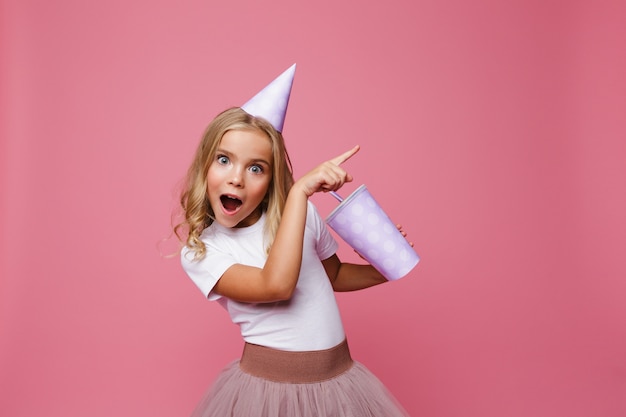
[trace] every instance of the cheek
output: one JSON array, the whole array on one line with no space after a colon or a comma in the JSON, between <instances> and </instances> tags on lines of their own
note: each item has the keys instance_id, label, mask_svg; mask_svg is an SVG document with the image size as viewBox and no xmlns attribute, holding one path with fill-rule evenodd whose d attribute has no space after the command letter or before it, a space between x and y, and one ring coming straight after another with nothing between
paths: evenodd
<instances>
[{"instance_id":1,"label":"cheek","mask_svg":"<svg viewBox=\"0 0 626 417\"><path fill-rule=\"evenodd\" d=\"M221 178L219 174L219 171L210 168L207 174L206 180L207 188L207 192L210 193L212 189L215 189L221 182Z\"/></svg>"},{"instance_id":2,"label":"cheek","mask_svg":"<svg viewBox=\"0 0 626 417\"><path fill-rule=\"evenodd\" d=\"M270 181L268 180L263 180L265 181L260 181L255 188L255 193L258 198L263 199L268 195L270 188Z\"/></svg>"}]
</instances>

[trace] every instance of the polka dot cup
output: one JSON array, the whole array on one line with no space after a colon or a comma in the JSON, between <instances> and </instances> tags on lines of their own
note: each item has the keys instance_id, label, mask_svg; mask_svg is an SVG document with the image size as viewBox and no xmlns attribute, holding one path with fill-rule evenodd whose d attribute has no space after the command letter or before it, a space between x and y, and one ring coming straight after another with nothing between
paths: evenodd
<instances>
[{"instance_id":1,"label":"polka dot cup","mask_svg":"<svg viewBox=\"0 0 626 417\"><path fill-rule=\"evenodd\" d=\"M361 185L335 208L325 221L335 232L389 280L397 280L409 273L419 263L419 257L414 250L368 191L365 185Z\"/></svg>"}]
</instances>

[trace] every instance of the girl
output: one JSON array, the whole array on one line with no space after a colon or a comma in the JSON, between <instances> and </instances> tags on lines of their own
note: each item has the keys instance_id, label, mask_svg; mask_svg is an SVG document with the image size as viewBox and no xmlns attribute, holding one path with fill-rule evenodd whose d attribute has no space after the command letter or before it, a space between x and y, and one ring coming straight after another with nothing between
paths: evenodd
<instances>
[{"instance_id":1,"label":"girl","mask_svg":"<svg viewBox=\"0 0 626 417\"><path fill-rule=\"evenodd\" d=\"M239 325L245 344L242 357L225 368L193 413L193 417L224 416L258 417L275 416L303 417L338 416L403 416L408 415L376 377L361 364L351 359L333 291L357 290L385 282L385 278L371 266L342 263L335 253L338 246L308 198L315 193L337 190L353 179L340 165L360 150L358 146L322 164L295 182L282 135L271 122L236 107L219 114L209 125L195 154L181 198L185 221L174 229L185 245L181 253L182 267L207 298L217 301L228 311L233 322Z\"/></svg>"}]
</instances>

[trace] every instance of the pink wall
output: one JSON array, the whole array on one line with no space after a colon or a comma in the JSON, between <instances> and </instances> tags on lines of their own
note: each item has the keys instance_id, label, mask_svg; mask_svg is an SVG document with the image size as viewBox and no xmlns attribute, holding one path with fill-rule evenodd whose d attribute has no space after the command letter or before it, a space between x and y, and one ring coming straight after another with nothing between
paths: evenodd
<instances>
[{"instance_id":1,"label":"pink wall","mask_svg":"<svg viewBox=\"0 0 626 417\"><path fill-rule=\"evenodd\" d=\"M363 151L347 164L357 180L344 193L364 182L408 232L422 257L420 267L401 281L339 298L354 356L375 371L414 416L605 416L626 416L626 166L626 58L625 4L619 1L503 1L273 2L2 0L0 4L1 189L0 224L0 416L187 416L206 387L224 365L238 356L241 345L237 331L219 307L204 300L175 260L161 258L156 243L167 234L177 186L205 124L223 107L241 104L288 65L299 63L285 132L297 175L358 142ZM329 196L316 196L315 201L325 215L336 204Z\"/></svg>"}]
</instances>

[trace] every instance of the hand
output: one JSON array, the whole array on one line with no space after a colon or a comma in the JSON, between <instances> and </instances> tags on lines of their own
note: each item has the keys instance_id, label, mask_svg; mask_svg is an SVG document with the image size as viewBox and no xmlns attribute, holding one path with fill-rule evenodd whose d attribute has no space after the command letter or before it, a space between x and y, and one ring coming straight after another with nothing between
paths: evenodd
<instances>
[{"instance_id":1,"label":"hand","mask_svg":"<svg viewBox=\"0 0 626 417\"><path fill-rule=\"evenodd\" d=\"M299 188L309 197L315 193L320 191L324 192L335 191L341 188L345 183L353 180L352 176L339 166L359 151L360 147L358 145L350 150L332 159L321 164L300 178L293 186Z\"/></svg>"},{"instance_id":2,"label":"hand","mask_svg":"<svg viewBox=\"0 0 626 417\"><path fill-rule=\"evenodd\" d=\"M402 235L402 236L406 238L407 234L402 230L402 226L399 224L396 225L396 226L398 230L399 230ZM410 246L412 247L414 246L413 242L409 241Z\"/></svg>"}]
</instances>

